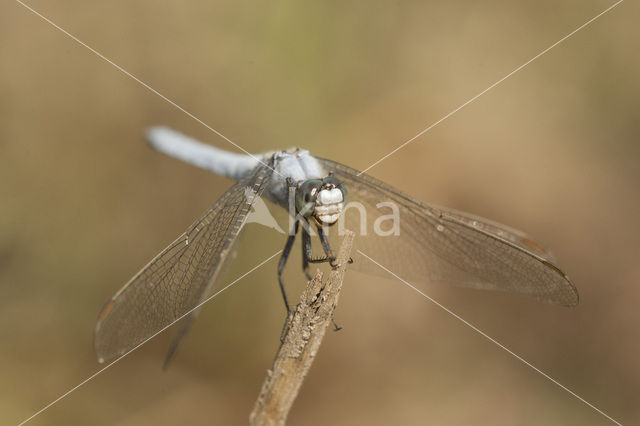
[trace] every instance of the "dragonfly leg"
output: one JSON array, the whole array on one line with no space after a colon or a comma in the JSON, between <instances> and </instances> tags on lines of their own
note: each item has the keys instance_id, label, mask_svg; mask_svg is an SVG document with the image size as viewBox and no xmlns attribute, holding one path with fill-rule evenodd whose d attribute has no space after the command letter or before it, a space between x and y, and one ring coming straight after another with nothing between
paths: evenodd
<instances>
[{"instance_id":1,"label":"dragonfly leg","mask_svg":"<svg viewBox=\"0 0 640 426\"><path fill-rule=\"evenodd\" d=\"M309 234L304 226L301 232L302 238L302 267L305 274L308 280L312 280L312 277L309 271L309 267L310 259L312 260L312 254L311 239Z\"/></svg>"},{"instance_id":2,"label":"dragonfly leg","mask_svg":"<svg viewBox=\"0 0 640 426\"><path fill-rule=\"evenodd\" d=\"M343 328L339 326L333 317L332 318L332 322L334 326L334 331L338 331L342 329Z\"/></svg>"},{"instance_id":3,"label":"dragonfly leg","mask_svg":"<svg viewBox=\"0 0 640 426\"><path fill-rule=\"evenodd\" d=\"M278 279L285 306L287 311L287 318L291 312L291 311L282 277L283 270L290 254L291 249L295 240L296 235L298 231L298 221L296 221L293 229L288 238L279 261L278 266Z\"/></svg>"},{"instance_id":4,"label":"dragonfly leg","mask_svg":"<svg viewBox=\"0 0 640 426\"><path fill-rule=\"evenodd\" d=\"M330 265L334 268L338 265L335 264L335 257L332 252L329 242L323 228L320 226L318 226L317 229L320 240L324 251L326 255L325 261L328 260Z\"/></svg>"},{"instance_id":5,"label":"dragonfly leg","mask_svg":"<svg viewBox=\"0 0 640 426\"><path fill-rule=\"evenodd\" d=\"M311 237L308 230L309 222L304 219L300 219L301 222L304 221L301 233L302 233L302 239L303 269L308 279L311 280L312 278L308 271L308 263L322 263L326 262L331 261L331 258L327 256L315 258L313 257L312 252Z\"/></svg>"}]
</instances>

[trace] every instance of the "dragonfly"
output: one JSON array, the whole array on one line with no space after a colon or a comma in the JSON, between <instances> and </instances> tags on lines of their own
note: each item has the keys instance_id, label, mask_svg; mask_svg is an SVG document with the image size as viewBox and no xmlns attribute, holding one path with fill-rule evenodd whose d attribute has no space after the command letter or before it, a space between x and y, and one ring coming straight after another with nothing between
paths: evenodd
<instances>
[{"instance_id":1,"label":"dragonfly","mask_svg":"<svg viewBox=\"0 0 640 426\"><path fill-rule=\"evenodd\" d=\"M166 365L189 328L198 311L197 307L211 295L234 257L236 242L253 209L262 197L288 210L292 225L277 267L278 281L288 315L291 310L285 289L282 274L297 235L301 234L303 271L309 280L309 264L334 261L331 237L340 234L332 231L338 221L347 229L356 230L355 253L361 252L383 263L386 268L413 282L428 283L438 282L471 288L524 294L544 302L573 307L578 304L578 291L550 253L522 232L487 219L452 209L424 203L375 178L340 163L313 156L309 151L299 148L254 155L232 153L198 141L166 127L155 127L148 130L147 137L153 149L236 181L213 205L180 236L146 265L107 302L99 315L94 334L95 351L100 362L121 356L142 343L151 336L185 316L181 327L174 337L165 361ZM383 270L363 257L354 259L352 268L375 275L387 275ZM319 239L324 255L317 257L312 256L312 240L315 236ZM393 217L390 228L382 229L382 223ZM378 225L373 233L366 227L372 222ZM358 208L349 209L353 202Z\"/></svg>"}]
</instances>

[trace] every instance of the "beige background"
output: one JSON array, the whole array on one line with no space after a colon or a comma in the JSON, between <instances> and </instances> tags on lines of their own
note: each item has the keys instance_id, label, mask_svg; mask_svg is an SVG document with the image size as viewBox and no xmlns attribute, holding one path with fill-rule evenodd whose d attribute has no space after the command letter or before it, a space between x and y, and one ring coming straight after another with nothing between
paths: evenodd
<instances>
[{"instance_id":1,"label":"beige background","mask_svg":"<svg viewBox=\"0 0 640 426\"><path fill-rule=\"evenodd\" d=\"M423 290L622 423L640 423L640 329L640 221L638 5L626 2L376 167L370 173L422 200L470 211L525 230L551 248L579 289L582 302L576 310L544 305L522 297L432 286ZM33 0L33 7L251 152L298 145L361 170L612 4L604 1L375 2L89 1L53 2ZM152 124L165 124L223 148L233 147L16 3L4 2L0 8L0 401L0 424L16 424L99 369L92 350L92 331L101 305L134 273L182 231L232 183L153 152L142 140L143 131ZM293 425L355 424L608 424L605 418L397 281L370 278L350 272L336 317L345 330L329 334L289 419ZM277 346L283 312L273 261L206 306L168 373L160 370L169 335L160 336L33 420L32 425L244 424ZM242 239L247 243L230 274L235 278L283 246L283 237L253 224ZM297 249L286 275L293 298L303 286Z\"/></svg>"}]
</instances>

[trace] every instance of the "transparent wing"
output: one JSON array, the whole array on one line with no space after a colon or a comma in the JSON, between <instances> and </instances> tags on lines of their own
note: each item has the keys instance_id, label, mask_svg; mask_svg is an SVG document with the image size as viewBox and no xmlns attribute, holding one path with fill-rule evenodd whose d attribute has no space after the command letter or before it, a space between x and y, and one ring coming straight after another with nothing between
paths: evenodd
<instances>
[{"instance_id":1,"label":"transparent wing","mask_svg":"<svg viewBox=\"0 0 640 426\"><path fill-rule=\"evenodd\" d=\"M224 193L218 201L182 235L159 254L130 280L105 306L99 316L94 335L94 345L99 360L103 361L120 355L187 313L209 296L225 262L230 256L233 244L244 224L253 204L262 193L272 173L268 167L259 166Z\"/></svg>"},{"instance_id":2,"label":"transparent wing","mask_svg":"<svg viewBox=\"0 0 640 426\"><path fill-rule=\"evenodd\" d=\"M440 282L479 289L515 292L528 295L543 301L574 307L578 302L578 292L562 270L554 264L552 256L523 233L500 224L455 210L432 206L419 201L366 174L358 175L357 170L329 160L319 159L327 169L345 184L348 192L348 202L359 202L366 211L366 226L361 228L364 216L355 208L349 207L345 213L345 227L356 231L356 247L403 278L423 282ZM378 275L386 273L361 255L354 263L353 268ZM391 233L393 223L389 216L393 213L392 205L397 206L399 219L398 235L382 236L375 232L377 222L379 231Z\"/></svg>"}]
</instances>

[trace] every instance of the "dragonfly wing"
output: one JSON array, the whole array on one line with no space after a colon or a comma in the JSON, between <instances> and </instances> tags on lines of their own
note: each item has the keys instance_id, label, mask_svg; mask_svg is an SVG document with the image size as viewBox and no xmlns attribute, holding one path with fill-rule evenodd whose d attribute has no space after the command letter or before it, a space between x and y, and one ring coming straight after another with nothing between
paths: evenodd
<instances>
[{"instance_id":1,"label":"dragonfly wing","mask_svg":"<svg viewBox=\"0 0 640 426\"><path fill-rule=\"evenodd\" d=\"M253 206L264 190L273 171L265 166L258 166L221 196L219 200L179 237L133 277L105 306L99 316L94 335L94 344L98 359L102 361L119 356L168 326L192 310L202 301L211 295L224 264L230 259L233 246Z\"/></svg>"},{"instance_id":2,"label":"dragonfly wing","mask_svg":"<svg viewBox=\"0 0 640 426\"><path fill-rule=\"evenodd\" d=\"M348 192L348 201L360 203L366 211L366 226L361 229L363 217L357 208L348 207L344 217L346 227L357 231L356 247L369 256L403 278L423 282L440 282L480 289L506 291L529 295L543 301L574 307L578 302L578 292L567 276L555 263L551 255L522 232L485 219L451 209L441 208L423 203L372 177L330 160L319 159L326 169L343 182ZM378 275L386 272L362 256L353 266L358 269ZM390 216L394 210L393 205L397 207L398 221L397 228L393 230ZM392 234L384 236L380 233Z\"/></svg>"}]
</instances>

